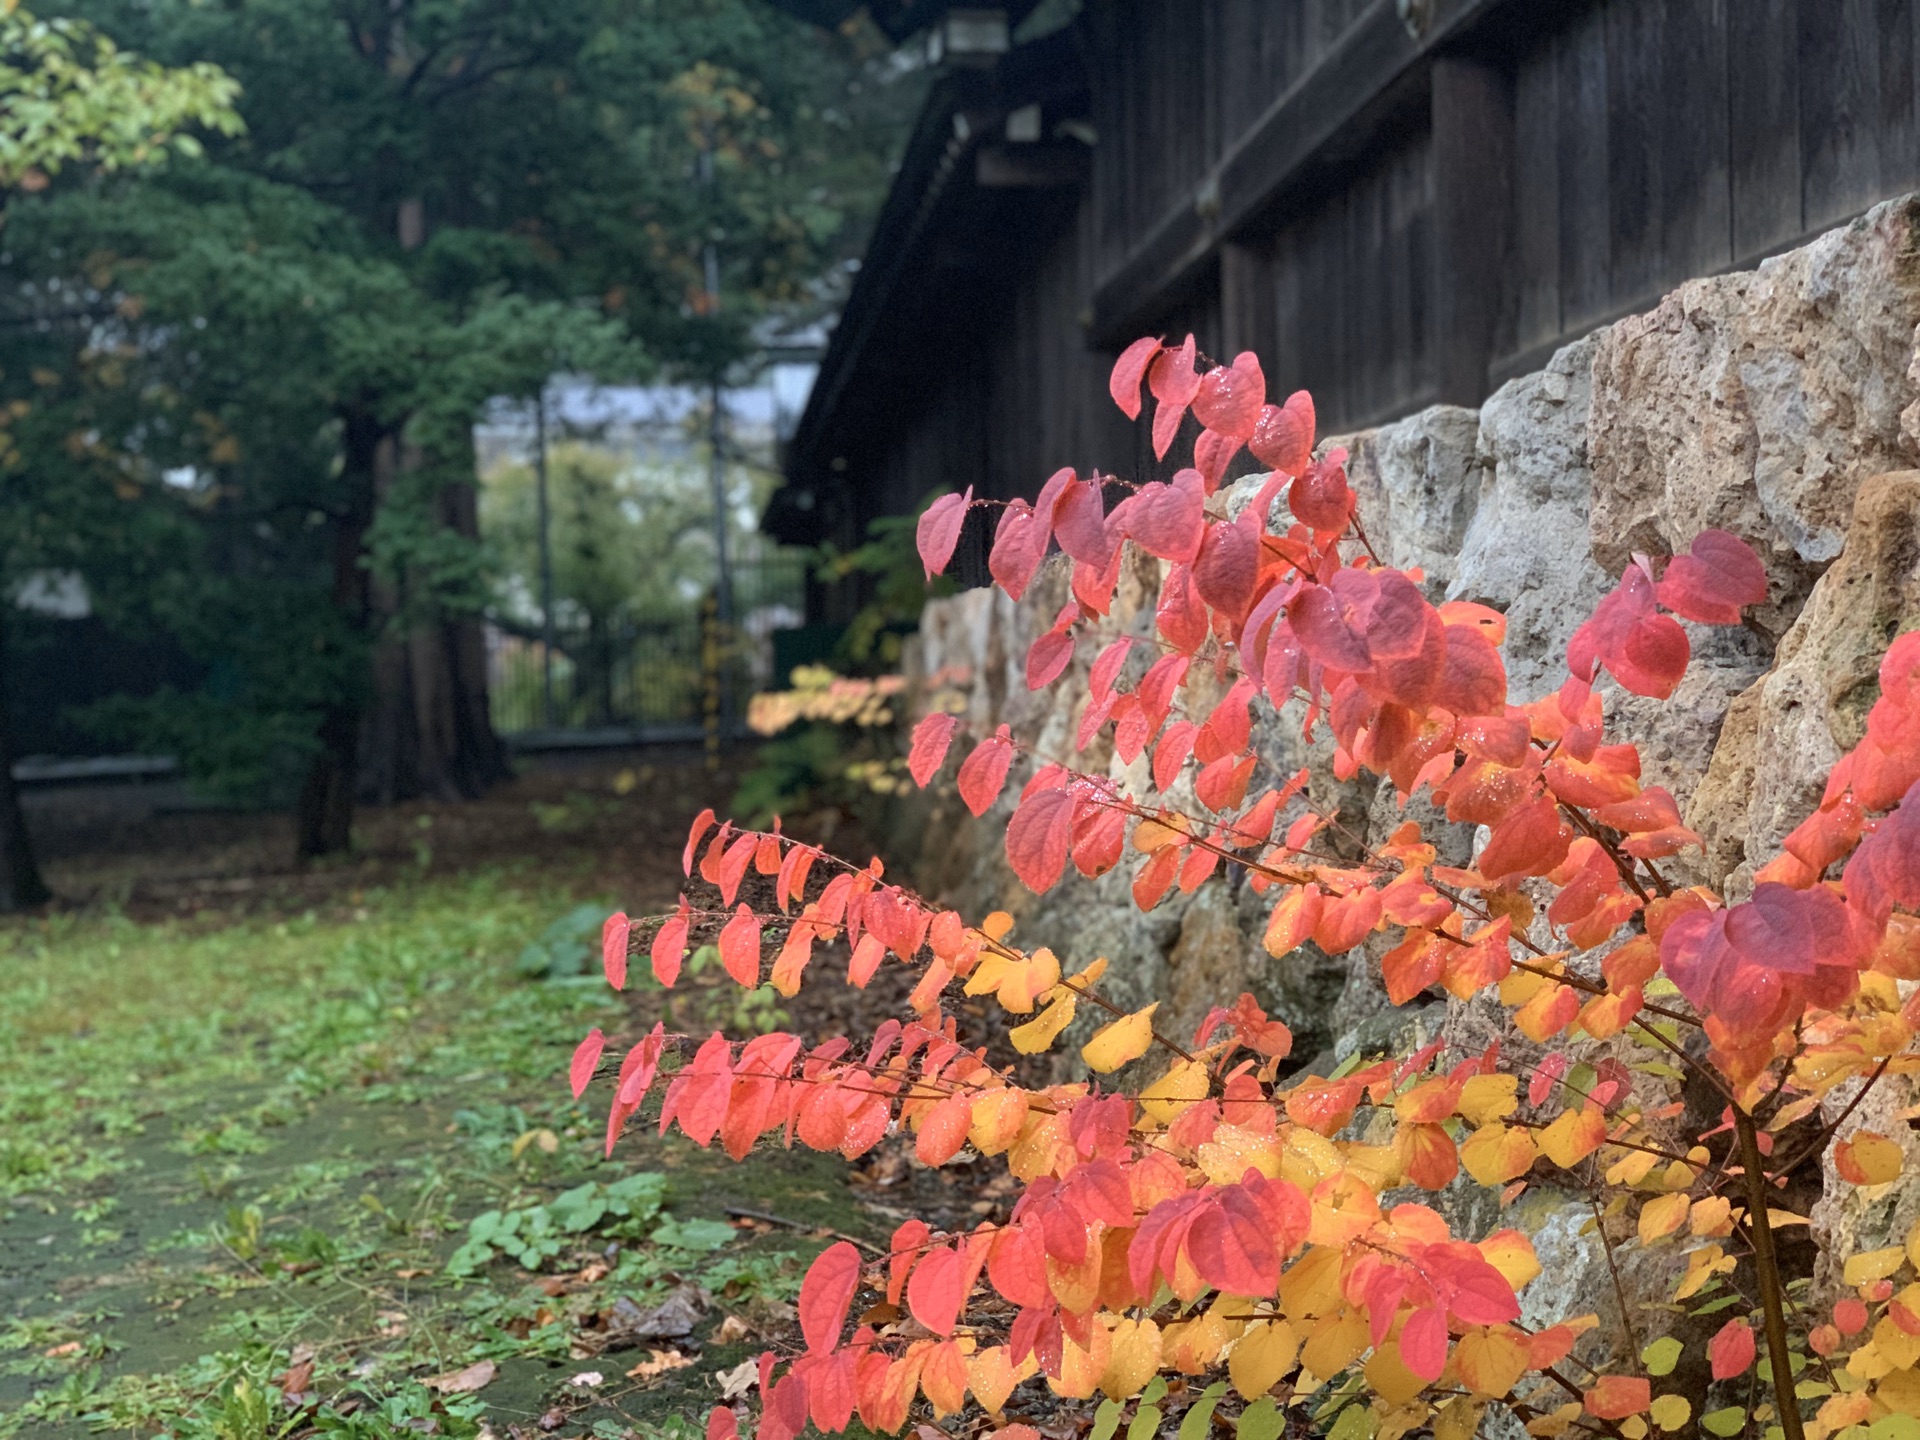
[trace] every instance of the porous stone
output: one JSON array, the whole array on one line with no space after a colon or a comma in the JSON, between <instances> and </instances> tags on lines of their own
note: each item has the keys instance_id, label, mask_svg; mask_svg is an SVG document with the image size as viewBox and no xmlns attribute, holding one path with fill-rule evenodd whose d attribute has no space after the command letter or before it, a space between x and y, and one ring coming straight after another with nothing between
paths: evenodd
<instances>
[{"instance_id":1,"label":"porous stone","mask_svg":"<svg viewBox=\"0 0 1920 1440\"><path fill-rule=\"evenodd\" d=\"M1877 668L1894 636L1920 622L1920 471L1876 475L1860 486L1845 547L1816 585L1792 627L1781 640L1773 668L1739 698L1735 720L1725 727L1687 817L1705 841L1712 882L1741 892L1752 869L1778 853L1783 837L1816 807L1831 767L1864 733L1865 714L1878 694Z\"/></svg>"},{"instance_id":2,"label":"porous stone","mask_svg":"<svg viewBox=\"0 0 1920 1440\"><path fill-rule=\"evenodd\" d=\"M1779 635L1820 571L1840 553L1858 487L1869 476L1920 460L1914 344L1920 317L1920 202L1912 196L1880 204L1860 219L1748 271L1687 282L1648 313L1610 326L1596 340L1589 430L1592 552L1604 568L1618 574L1633 551L1663 554L1685 549L1702 528L1725 528L1754 543L1769 567L1773 605L1760 613L1762 626Z\"/></svg>"}]
</instances>

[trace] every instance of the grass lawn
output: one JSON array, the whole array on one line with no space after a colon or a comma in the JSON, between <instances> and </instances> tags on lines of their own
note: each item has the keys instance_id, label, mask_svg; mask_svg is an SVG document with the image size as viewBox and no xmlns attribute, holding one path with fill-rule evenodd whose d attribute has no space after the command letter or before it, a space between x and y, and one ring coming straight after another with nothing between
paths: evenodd
<instances>
[{"instance_id":1,"label":"grass lawn","mask_svg":"<svg viewBox=\"0 0 1920 1440\"><path fill-rule=\"evenodd\" d=\"M606 898L602 877L504 862L462 874L393 877L305 912L134 921L99 907L0 928L0 1440L104 1433L203 1440L310 1435L693 1435L719 1391L719 1377L787 1330L800 1273L824 1240L810 1225L851 1225L844 1165L800 1150L753 1156L743 1167L638 1127L603 1161L605 1082L577 1106L564 1082L571 1047L592 1024L629 1039L637 1022L586 963ZM727 1216L728 1206L773 1212L793 1227Z\"/></svg>"}]
</instances>

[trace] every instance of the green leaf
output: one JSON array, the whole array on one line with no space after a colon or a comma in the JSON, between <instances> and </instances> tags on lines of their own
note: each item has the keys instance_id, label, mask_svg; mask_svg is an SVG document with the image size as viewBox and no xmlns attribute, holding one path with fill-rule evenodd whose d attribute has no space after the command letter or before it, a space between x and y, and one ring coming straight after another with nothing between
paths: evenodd
<instances>
[{"instance_id":1,"label":"green leaf","mask_svg":"<svg viewBox=\"0 0 1920 1440\"><path fill-rule=\"evenodd\" d=\"M1153 1440L1161 1421L1162 1413L1156 1405L1144 1404L1139 1407L1127 1430L1127 1440Z\"/></svg>"},{"instance_id":2,"label":"green leaf","mask_svg":"<svg viewBox=\"0 0 1920 1440\"><path fill-rule=\"evenodd\" d=\"M1096 1410L1088 1440L1110 1440L1117 1430L1124 1411L1122 1405L1115 1400L1109 1398L1103 1400Z\"/></svg>"},{"instance_id":3,"label":"green leaf","mask_svg":"<svg viewBox=\"0 0 1920 1440\"><path fill-rule=\"evenodd\" d=\"M1285 1428L1286 1417L1270 1398L1263 1397L1247 1408L1239 1419L1238 1440L1278 1440Z\"/></svg>"},{"instance_id":4,"label":"green leaf","mask_svg":"<svg viewBox=\"0 0 1920 1440\"><path fill-rule=\"evenodd\" d=\"M717 1249L735 1239L737 1233L733 1227L723 1222L697 1217L685 1220L670 1216L652 1235L653 1242L675 1248L693 1251L709 1251Z\"/></svg>"},{"instance_id":5,"label":"green leaf","mask_svg":"<svg viewBox=\"0 0 1920 1440\"><path fill-rule=\"evenodd\" d=\"M1699 1417L1701 1426L1711 1434L1723 1437L1730 1437L1741 1433L1747 1425L1747 1413L1744 1408L1735 1406L1708 1412Z\"/></svg>"},{"instance_id":6,"label":"green leaf","mask_svg":"<svg viewBox=\"0 0 1920 1440\"><path fill-rule=\"evenodd\" d=\"M1658 1338L1642 1350L1641 1357L1650 1376L1662 1377L1671 1373L1684 1352L1683 1344L1672 1336Z\"/></svg>"},{"instance_id":7,"label":"green leaf","mask_svg":"<svg viewBox=\"0 0 1920 1440\"><path fill-rule=\"evenodd\" d=\"M1370 1406L1354 1403L1344 1407L1328 1433L1328 1440L1372 1440L1376 1427L1375 1417Z\"/></svg>"},{"instance_id":8,"label":"green leaf","mask_svg":"<svg viewBox=\"0 0 1920 1440\"><path fill-rule=\"evenodd\" d=\"M1920 1440L1920 1419L1911 1415L1895 1413L1881 1417L1866 1427L1869 1440Z\"/></svg>"},{"instance_id":9,"label":"green leaf","mask_svg":"<svg viewBox=\"0 0 1920 1440\"><path fill-rule=\"evenodd\" d=\"M1140 1399L1142 1403L1151 1404L1156 1403L1166 1395L1169 1387L1164 1377L1156 1375L1148 1384L1141 1394Z\"/></svg>"},{"instance_id":10,"label":"green leaf","mask_svg":"<svg viewBox=\"0 0 1920 1440\"><path fill-rule=\"evenodd\" d=\"M1225 1381L1219 1381L1207 1387L1183 1418L1178 1431L1178 1440L1204 1440L1208 1433L1214 1411L1220 1399L1224 1397L1227 1388Z\"/></svg>"}]
</instances>

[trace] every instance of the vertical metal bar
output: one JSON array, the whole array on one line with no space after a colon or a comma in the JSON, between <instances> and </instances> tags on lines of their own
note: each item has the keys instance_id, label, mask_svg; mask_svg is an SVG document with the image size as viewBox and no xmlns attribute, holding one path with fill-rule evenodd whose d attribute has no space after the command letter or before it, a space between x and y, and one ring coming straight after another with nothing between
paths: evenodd
<instances>
[{"instance_id":1,"label":"vertical metal bar","mask_svg":"<svg viewBox=\"0 0 1920 1440\"><path fill-rule=\"evenodd\" d=\"M535 409L536 440L534 462L536 485L542 624L542 685L544 726L550 730L557 728L553 688L553 654L555 642L554 611L554 586L551 547L546 431L543 381Z\"/></svg>"}]
</instances>

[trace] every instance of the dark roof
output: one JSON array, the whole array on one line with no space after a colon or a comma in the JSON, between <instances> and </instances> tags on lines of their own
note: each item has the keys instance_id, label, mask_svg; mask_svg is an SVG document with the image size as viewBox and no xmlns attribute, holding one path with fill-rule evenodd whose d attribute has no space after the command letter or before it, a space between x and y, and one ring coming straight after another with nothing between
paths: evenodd
<instances>
[{"instance_id":1,"label":"dark roof","mask_svg":"<svg viewBox=\"0 0 1920 1440\"><path fill-rule=\"evenodd\" d=\"M917 122L785 458L786 484L772 497L761 527L783 543L816 544L819 512L812 492L831 482L835 461L866 429L897 408L901 395L925 388L941 361L939 351L986 323L981 297L1007 293L1038 249L1037 234L1073 212L1062 200L1064 186L1082 182L1090 157L1083 139L1053 139L1062 120L1085 119L1089 94L1075 26L1009 51L991 68L955 68L938 79ZM1031 145L1002 144L1006 116L1036 103L1042 108L1044 139Z\"/></svg>"}]
</instances>

